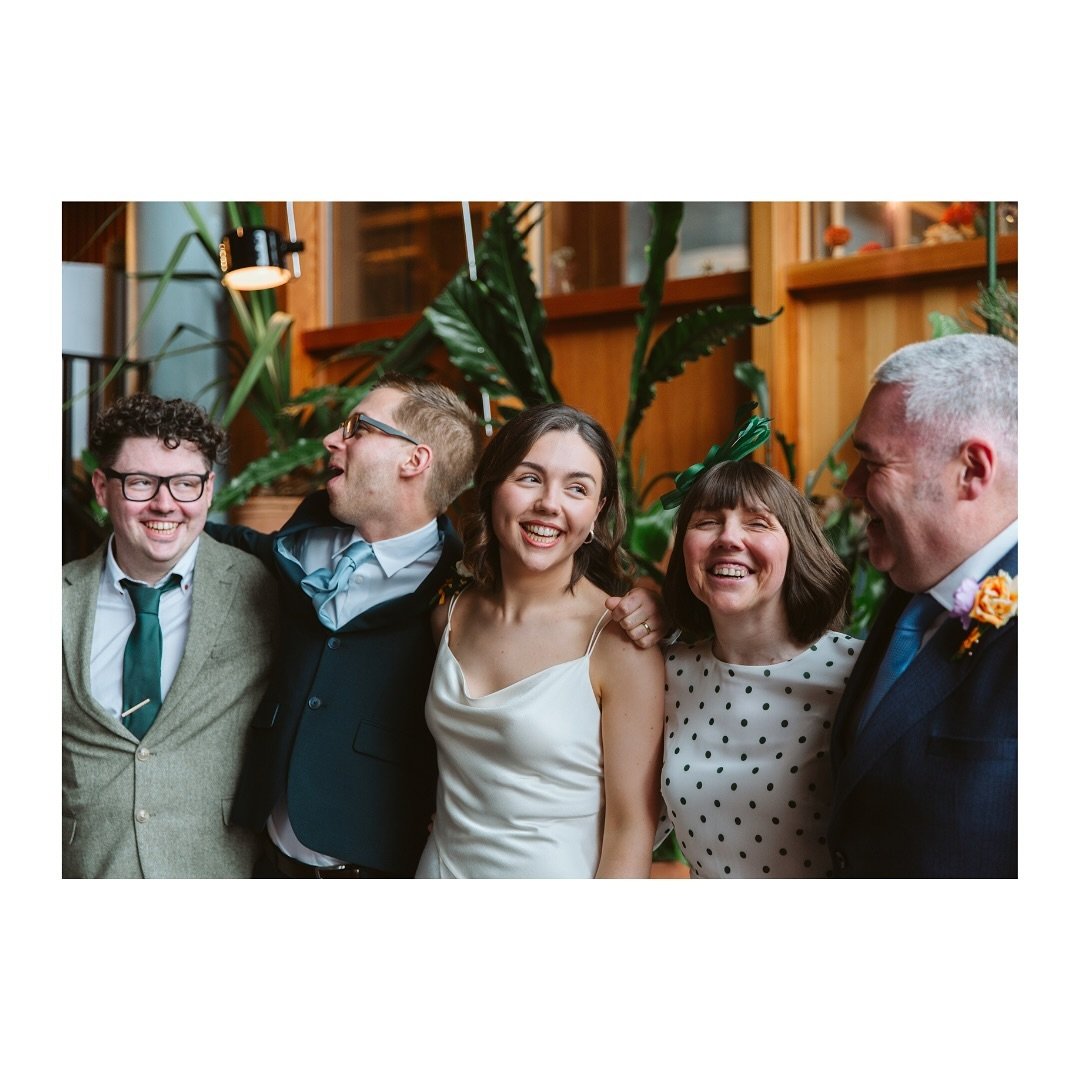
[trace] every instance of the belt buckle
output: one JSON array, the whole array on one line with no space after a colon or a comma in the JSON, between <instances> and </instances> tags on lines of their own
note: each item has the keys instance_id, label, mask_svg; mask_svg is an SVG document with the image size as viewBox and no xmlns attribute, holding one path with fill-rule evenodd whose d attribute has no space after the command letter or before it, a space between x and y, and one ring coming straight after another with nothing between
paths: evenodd
<instances>
[{"instance_id":1,"label":"belt buckle","mask_svg":"<svg viewBox=\"0 0 1080 1080\"><path fill-rule=\"evenodd\" d=\"M341 864L331 867L315 867L316 877L321 878L354 877L359 877L359 867L351 864Z\"/></svg>"}]
</instances>

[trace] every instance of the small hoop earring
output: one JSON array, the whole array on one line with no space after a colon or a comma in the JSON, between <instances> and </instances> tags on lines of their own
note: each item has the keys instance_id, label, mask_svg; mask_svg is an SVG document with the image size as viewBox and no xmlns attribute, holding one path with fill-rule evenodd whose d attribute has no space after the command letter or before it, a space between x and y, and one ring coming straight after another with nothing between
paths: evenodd
<instances>
[{"instance_id":1,"label":"small hoop earring","mask_svg":"<svg viewBox=\"0 0 1080 1080\"><path fill-rule=\"evenodd\" d=\"M591 528L588 535L587 539L583 542L583 546L592 543L595 537L595 530Z\"/></svg>"}]
</instances>

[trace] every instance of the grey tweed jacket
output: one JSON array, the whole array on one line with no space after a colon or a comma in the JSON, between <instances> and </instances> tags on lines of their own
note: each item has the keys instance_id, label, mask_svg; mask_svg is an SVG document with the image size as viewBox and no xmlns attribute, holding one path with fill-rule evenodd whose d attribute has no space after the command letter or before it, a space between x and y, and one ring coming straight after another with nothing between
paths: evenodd
<instances>
[{"instance_id":1,"label":"grey tweed jacket","mask_svg":"<svg viewBox=\"0 0 1080 1080\"><path fill-rule=\"evenodd\" d=\"M63 567L62 871L64 877L250 877L259 840L250 830L228 825L231 803L252 716L264 692L273 653L277 602L275 582L257 559L201 535L194 571L192 616L184 656L156 720L141 742L100 706L90 693L90 656L98 590L106 548Z\"/></svg>"}]
</instances>

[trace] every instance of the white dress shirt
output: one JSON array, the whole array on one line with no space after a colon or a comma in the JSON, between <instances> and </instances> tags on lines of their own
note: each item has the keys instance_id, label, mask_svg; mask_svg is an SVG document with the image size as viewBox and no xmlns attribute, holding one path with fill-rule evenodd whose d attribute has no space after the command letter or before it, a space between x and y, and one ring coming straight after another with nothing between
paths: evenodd
<instances>
[{"instance_id":1,"label":"white dress shirt","mask_svg":"<svg viewBox=\"0 0 1080 1080\"><path fill-rule=\"evenodd\" d=\"M113 540L109 542L100 581L93 632L90 663L91 694L108 713L120 721L123 708L123 661L126 645L136 618L130 595L120 583L124 578L144 585L163 586L171 574L181 574L181 586L162 595L159 610L162 637L161 700L163 704L183 658L191 618L195 559L199 542L197 538L170 572L158 582L149 583L125 574L119 566L113 553Z\"/></svg>"},{"instance_id":2,"label":"white dress shirt","mask_svg":"<svg viewBox=\"0 0 1080 1080\"><path fill-rule=\"evenodd\" d=\"M1000 568L1000 562L1018 542L1018 521L1013 521L1010 525L951 572L943 579L927 591L941 604L944 610L931 624L923 636L920 651L948 616L953 606L955 593L966 577L979 581L988 575L995 574Z\"/></svg>"},{"instance_id":3,"label":"white dress shirt","mask_svg":"<svg viewBox=\"0 0 1080 1080\"><path fill-rule=\"evenodd\" d=\"M351 577L348 591L335 598L330 610L335 628L340 628L370 608L387 601L415 592L436 566L441 556L443 539L433 519L421 528L405 535L372 543L373 557L362 562ZM337 557L354 541L365 539L359 531L348 527L328 526L308 530L299 535L280 538L276 543L277 552L301 567L306 575L322 567L333 567ZM311 850L297 838L288 817L286 798L284 792L266 822L269 835L277 847L291 857L307 864L322 867L342 864L346 860Z\"/></svg>"}]
</instances>

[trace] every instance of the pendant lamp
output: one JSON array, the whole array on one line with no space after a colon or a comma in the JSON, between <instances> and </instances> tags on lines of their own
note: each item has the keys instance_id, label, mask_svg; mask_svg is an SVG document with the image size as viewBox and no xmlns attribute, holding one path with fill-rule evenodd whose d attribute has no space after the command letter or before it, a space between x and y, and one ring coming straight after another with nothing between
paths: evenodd
<instances>
[{"instance_id":1,"label":"pendant lamp","mask_svg":"<svg viewBox=\"0 0 1080 1080\"><path fill-rule=\"evenodd\" d=\"M243 291L252 291L276 287L301 276L299 253L304 247L303 242L296 239L292 203L286 201L289 235L288 241L275 229L262 226L242 226L226 235L219 244L219 262L222 273L222 284L232 289ZM292 269L288 269L287 262L291 254Z\"/></svg>"}]
</instances>

